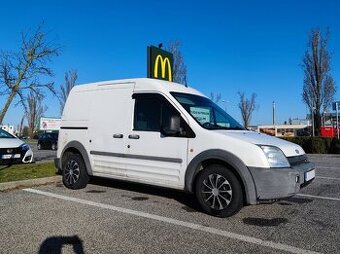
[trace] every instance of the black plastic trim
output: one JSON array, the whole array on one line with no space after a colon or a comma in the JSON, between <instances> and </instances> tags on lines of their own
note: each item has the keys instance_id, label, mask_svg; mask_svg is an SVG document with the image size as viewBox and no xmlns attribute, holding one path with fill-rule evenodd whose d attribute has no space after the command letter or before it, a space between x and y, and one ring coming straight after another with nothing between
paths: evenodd
<instances>
[{"instance_id":1,"label":"black plastic trim","mask_svg":"<svg viewBox=\"0 0 340 254\"><path fill-rule=\"evenodd\" d=\"M64 127L60 127L60 129L64 129L75 130L86 130L89 128L87 127L72 127L62 126Z\"/></svg>"},{"instance_id":2,"label":"black plastic trim","mask_svg":"<svg viewBox=\"0 0 340 254\"><path fill-rule=\"evenodd\" d=\"M105 152L97 151L90 151L90 154L97 155L113 157L125 158L138 159L147 160L158 161L167 162L178 163L182 163L182 159L176 158L157 157L153 156L135 155L126 154L116 153Z\"/></svg>"},{"instance_id":3,"label":"black plastic trim","mask_svg":"<svg viewBox=\"0 0 340 254\"><path fill-rule=\"evenodd\" d=\"M203 152L199 154L194 158L192 159L187 168L185 175L185 191L193 194L194 190L195 178L202 168L202 162L209 160L219 160L224 162L232 167L237 173L241 179L243 185L245 190L246 204L256 204L257 202L256 191L256 187L252 176L247 166L235 155L224 150L218 149L212 149Z\"/></svg>"}]
</instances>

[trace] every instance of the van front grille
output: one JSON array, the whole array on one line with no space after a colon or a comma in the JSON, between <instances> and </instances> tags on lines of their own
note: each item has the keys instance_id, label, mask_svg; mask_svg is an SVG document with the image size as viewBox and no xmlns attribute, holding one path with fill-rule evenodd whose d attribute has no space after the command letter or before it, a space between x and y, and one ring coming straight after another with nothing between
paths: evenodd
<instances>
[{"instance_id":1,"label":"van front grille","mask_svg":"<svg viewBox=\"0 0 340 254\"><path fill-rule=\"evenodd\" d=\"M307 163L308 161L308 159L306 155L302 155L298 156L290 157L287 158L291 166L299 165L300 164Z\"/></svg>"}]
</instances>

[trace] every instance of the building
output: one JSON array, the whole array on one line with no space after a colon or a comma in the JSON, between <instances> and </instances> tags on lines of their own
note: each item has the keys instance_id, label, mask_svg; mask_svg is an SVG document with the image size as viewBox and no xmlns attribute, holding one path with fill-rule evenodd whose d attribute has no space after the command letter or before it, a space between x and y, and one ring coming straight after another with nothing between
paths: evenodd
<instances>
[{"instance_id":1,"label":"building","mask_svg":"<svg viewBox=\"0 0 340 254\"><path fill-rule=\"evenodd\" d=\"M302 131L308 127L309 126L306 122L306 124L295 124L287 125L289 124L277 125L260 125L257 127L257 131L261 133L263 133L274 136L281 137L292 137L297 136L298 131Z\"/></svg>"}]
</instances>

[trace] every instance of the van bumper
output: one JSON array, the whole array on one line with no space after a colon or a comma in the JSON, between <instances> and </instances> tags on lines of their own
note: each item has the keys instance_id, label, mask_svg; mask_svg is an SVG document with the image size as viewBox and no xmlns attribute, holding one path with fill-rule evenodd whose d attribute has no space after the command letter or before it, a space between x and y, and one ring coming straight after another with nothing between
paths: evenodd
<instances>
[{"instance_id":1,"label":"van bumper","mask_svg":"<svg viewBox=\"0 0 340 254\"><path fill-rule=\"evenodd\" d=\"M272 200L284 198L292 196L296 194L304 187L311 183L315 178L315 166L313 163L307 162L288 168L262 168L250 167L249 169L253 177L256 188L257 196L258 201Z\"/></svg>"}]
</instances>

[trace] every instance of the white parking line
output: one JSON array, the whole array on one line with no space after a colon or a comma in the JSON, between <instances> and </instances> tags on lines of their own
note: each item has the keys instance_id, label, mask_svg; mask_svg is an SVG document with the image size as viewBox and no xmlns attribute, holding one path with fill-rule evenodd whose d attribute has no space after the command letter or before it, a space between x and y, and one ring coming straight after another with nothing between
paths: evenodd
<instances>
[{"instance_id":1,"label":"white parking line","mask_svg":"<svg viewBox=\"0 0 340 254\"><path fill-rule=\"evenodd\" d=\"M340 198L327 197L323 196L319 196L304 194L296 194L296 196L298 196L310 198L321 199L325 200L340 201Z\"/></svg>"},{"instance_id":2,"label":"white parking line","mask_svg":"<svg viewBox=\"0 0 340 254\"><path fill-rule=\"evenodd\" d=\"M340 170L340 167L325 166L317 166L318 171L319 169L324 170L331 169L332 170L333 169Z\"/></svg>"},{"instance_id":3,"label":"white parking line","mask_svg":"<svg viewBox=\"0 0 340 254\"><path fill-rule=\"evenodd\" d=\"M340 180L340 178L330 177L320 176L316 176L317 179L321 178L320 179L334 180Z\"/></svg>"},{"instance_id":4,"label":"white parking line","mask_svg":"<svg viewBox=\"0 0 340 254\"><path fill-rule=\"evenodd\" d=\"M293 253L310 254L314 254L319 253L313 251L307 250L284 244L274 242L270 241L261 240L261 239L243 235L230 232L214 228L188 222L178 220L162 216L147 213L130 209L114 206L82 199L70 197L29 188L28 189L24 189L24 191L64 200L97 207L110 210L132 215L145 218L180 226L209 233L226 237L232 239L245 242L275 249L289 252Z\"/></svg>"}]
</instances>

